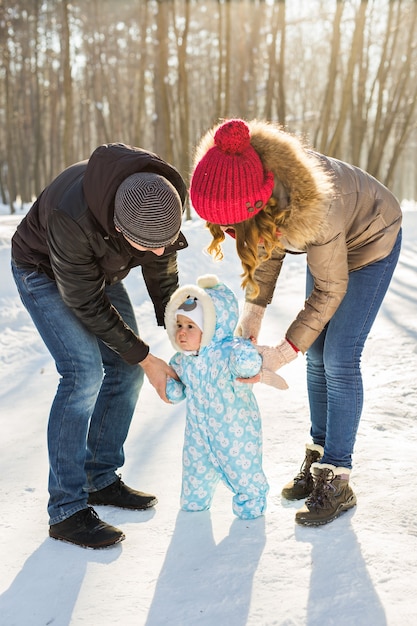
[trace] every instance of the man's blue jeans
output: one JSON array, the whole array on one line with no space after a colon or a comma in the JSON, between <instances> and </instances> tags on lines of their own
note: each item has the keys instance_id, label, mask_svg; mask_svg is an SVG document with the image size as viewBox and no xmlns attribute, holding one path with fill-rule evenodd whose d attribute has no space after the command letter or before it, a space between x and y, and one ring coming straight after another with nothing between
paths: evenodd
<instances>
[{"instance_id":1,"label":"man's blue jeans","mask_svg":"<svg viewBox=\"0 0 417 626\"><path fill-rule=\"evenodd\" d=\"M311 423L311 435L314 443L324 447L324 455L320 462L348 468L352 468L352 456L363 405L363 388L360 363L362 353L365 342L388 288L399 257L401 245L401 231L392 251L386 258L350 273L347 292L338 309L321 334L307 352L307 382ZM307 295L311 292L313 285L313 277L307 269Z\"/></svg>"},{"instance_id":2,"label":"man's blue jeans","mask_svg":"<svg viewBox=\"0 0 417 626\"><path fill-rule=\"evenodd\" d=\"M55 362L60 378L56 394L51 407L48 426L49 476L49 496L48 511L51 525L60 522L87 506L87 491L100 490L116 480L116 470L124 464L123 446L127 435L143 380L143 371L141 367L128 364L94 335L89 332L62 300L55 282L42 273L19 268L12 262L12 271L21 299ZM138 332L133 308L122 282L106 288L106 294L123 319L134 331Z\"/></svg>"}]
</instances>

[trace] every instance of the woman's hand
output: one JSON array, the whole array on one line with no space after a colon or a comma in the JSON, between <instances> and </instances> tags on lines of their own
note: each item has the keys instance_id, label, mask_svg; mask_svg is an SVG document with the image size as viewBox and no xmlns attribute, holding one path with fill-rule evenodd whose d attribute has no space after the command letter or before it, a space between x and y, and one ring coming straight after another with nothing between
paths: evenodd
<instances>
[{"instance_id":1,"label":"woman's hand","mask_svg":"<svg viewBox=\"0 0 417 626\"><path fill-rule=\"evenodd\" d=\"M239 320L235 331L235 335L248 339L257 340L260 331L261 325L266 309L264 307L249 302L245 302L242 313Z\"/></svg>"},{"instance_id":2,"label":"woman's hand","mask_svg":"<svg viewBox=\"0 0 417 626\"><path fill-rule=\"evenodd\" d=\"M294 347L285 339L281 343L274 347L266 346L255 346L258 351L261 355L263 360L263 369L274 372L295 359L296 359L298 353Z\"/></svg>"}]
</instances>

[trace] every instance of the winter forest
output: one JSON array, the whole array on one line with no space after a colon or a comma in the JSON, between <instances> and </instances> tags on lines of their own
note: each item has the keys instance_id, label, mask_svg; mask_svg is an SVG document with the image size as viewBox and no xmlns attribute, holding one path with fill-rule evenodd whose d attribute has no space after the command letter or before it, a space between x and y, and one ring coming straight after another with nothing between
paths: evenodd
<instances>
[{"instance_id":1,"label":"winter forest","mask_svg":"<svg viewBox=\"0 0 417 626\"><path fill-rule=\"evenodd\" d=\"M302 136L317 150L363 167L393 189L399 198L416 198L416 133L417 3L411 0L208 0L4 0L0 4L0 201L14 211L23 202L29 202L63 167L88 157L94 148L101 143L120 141L156 152L189 177L194 144L213 123L226 117L262 118L279 122L288 130Z\"/></svg>"},{"instance_id":2,"label":"winter forest","mask_svg":"<svg viewBox=\"0 0 417 626\"><path fill-rule=\"evenodd\" d=\"M415 626L417 614L417 510L413 472L417 441L417 294L416 244L417 234L417 0L0 0L0 626L319 626ZM125 445L126 461L120 470L127 485L157 494L158 506L143 512L98 506L100 517L126 532L126 541L107 550L86 550L48 537L48 415L59 379L55 364L21 302L10 271L11 237L37 195L64 167L87 158L100 143L124 142L156 153L180 170L188 186L196 143L215 122L231 117L271 120L302 139L315 150L362 167L391 188L403 208L403 246L392 284L368 339L362 359L365 401L355 452L353 483L359 504L332 523L319 527L301 527L293 520L301 502L282 499L281 489L298 471L309 433L308 393L303 355L283 370L290 389L283 391L261 384L253 385L262 415L265 470L271 486L266 514L249 523L233 517L230 490L220 484L211 510L192 514L180 510L181 460L185 418L185 404L165 405L146 379ZM200 274L216 274L234 290L242 308L241 269L232 237L224 245L225 259L217 264L206 252L210 239L206 226L188 202L182 228L190 246L179 255L179 282L194 283ZM274 343L302 307L305 299L305 255L291 255L284 265L278 289L263 321L260 344ZM156 326L152 304L139 271L132 271L125 280L142 335L157 356L168 361L173 350L164 328Z\"/></svg>"}]
</instances>

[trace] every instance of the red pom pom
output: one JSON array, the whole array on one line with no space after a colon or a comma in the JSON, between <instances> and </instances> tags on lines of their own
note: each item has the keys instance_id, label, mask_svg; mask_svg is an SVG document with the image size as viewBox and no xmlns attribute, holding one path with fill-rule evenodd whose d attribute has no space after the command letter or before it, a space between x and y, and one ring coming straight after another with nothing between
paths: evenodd
<instances>
[{"instance_id":1,"label":"red pom pom","mask_svg":"<svg viewBox=\"0 0 417 626\"><path fill-rule=\"evenodd\" d=\"M235 119L226 122L219 127L214 136L215 145L224 152L232 154L242 154L250 145L250 133L248 125L243 120Z\"/></svg>"}]
</instances>

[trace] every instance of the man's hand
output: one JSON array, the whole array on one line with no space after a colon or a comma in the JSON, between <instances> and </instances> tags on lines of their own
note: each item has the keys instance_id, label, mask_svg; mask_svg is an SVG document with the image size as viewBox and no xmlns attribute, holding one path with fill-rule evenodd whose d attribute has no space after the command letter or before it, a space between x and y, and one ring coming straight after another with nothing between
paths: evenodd
<instances>
[{"instance_id":1,"label":"man's hand","mask_svg":"<svg viewBox=\"0 0 417 626\"><path fill-rule=\"evenodd\" d=\"M178 381L178 377L175 371L164 361L149 353L145 359L139 364L143 369L149 381L156 391L161 399L167 403L170 403L166 395L166 389L167 377L170 377Z\"/></svg>"}]
</instances>

